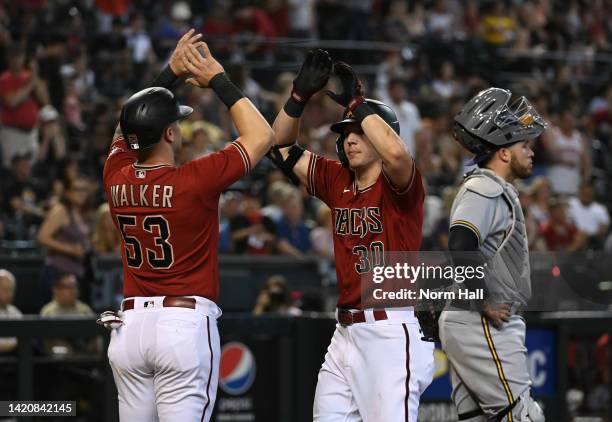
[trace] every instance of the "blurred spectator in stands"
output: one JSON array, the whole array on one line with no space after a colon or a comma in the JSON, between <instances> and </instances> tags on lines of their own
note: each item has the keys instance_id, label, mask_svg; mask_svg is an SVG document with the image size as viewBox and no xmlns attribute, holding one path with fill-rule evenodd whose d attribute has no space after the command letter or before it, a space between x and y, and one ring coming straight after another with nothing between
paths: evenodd
<instances>
[{"instance_id":1,"label":"blurred spectator in stands","mask_svg":"<svg viewBox=\"0 0 612 422\"><path fill-rule=\"evenodd\" d=\"M159 20L157 29L156 40L159 44L159 48L165 53L169 53L178 39L190 29L190 21L192 17L192 11L189 2L185 1L178 1L176 2L167 3L163 5L170 8L169 13L164 16Z\"/></svg>"},{"instance_id":2,"label":"blurred spectator in stands","mask_svg":"<svg viewBox=\"0 0 612 422\"><path fill-rule=\"evenodd\" d=\"M445 100L447 100L456 95L458 90L458 84L455 76L454 65L449 61L444 61L441 65L436 77L432 83L432 88L435 94Z\"/></svg>"},{"instance_id":3,"label":"blurred spectator in stands","mask_svg":"<svg viewBox=\"0 0 612 422\"><path fill-rule=\"evenodd\" d=\"M453 11L450 9L448 0L436 0L433 7L428 16L427 23L427 29L429 34L435 38L442 40L449 41L453 38L456 30L456 26L454 23L455 19L454 18Z\"/></svg>"},{"instance_id":4,"label":"blurred spectator in stands","mask_svg":"<svg viewBox=\"0 0 612 422\"><path fill-rule=\"evenodd\" d=\"M578 230L582 232L587 238L586 243L586 247L594 249L602 249L610 226L610 217L608 211L605 206L595 201L595 196L593 184L588 183L584 183L580 186L578 198L574 197L569 199L569 216L573 221Z\"/></svg>"},{"instance_id":5,"label":"blurred spectator in stands","mask_svg":"<svg viewBox=\"0 0 612 422\"><path fill-rule=\"evenodd\" d=\"M531 181L530 188L532 198L530 202L528 212L532 215L535 220L537 225L540 226L548 221L550 215L549 210L549 206L552 194L550 183L544 176L538 176Z\"/></svg>"},{"instance_id":6,"label":"blurred spectator in stands","mask_svg":"<svg viewBox=\"0 0 612 422\"><path fill-rule=\"evenodd\" d=\"M244 54L244 58L260 60L272 59L271 54L273 50L273 46L266 44L264 40L278 36L279 29L265 10L257 5L258 2L254 2L249 0L238 0L233 3L234 9L232 13L234 17L233 35L243 38L247 43L241 45L240 54Z\"/></svg>"},{"instance_id":7,"label":"blurred spectator in stands","mask_svg":"<svg viewBox=\"0 0 612 422\"><path fill-rule=\"evenodd\" d=\"M319 256L330 260L334 260L333 237L333 222L331 210L326 205L321 205L318 214L317 225L311 232L311 241L314 252Z\"/></svg>"},{"instance_id":8,"label":"blurred spectator in stands","mask_svg":"<svg viewBox=\"0 0 612 422\"><path fill-rule=\"evenodd\" d=\"M84 112L91 112L89 104L93 102L97 97L95 73L89 66L89 61L87 51L80 51L71 63L64 64L61 68L61 74L67 79L71 80L78 95L83 105ZM142 77L141 73L138 77Z\"/></svg>"},{"instance_id":9,"label":"blurred spectator in stands","mask_svg":"<svg viewBox=\"0 0 612 422\"><path fill-rule=\"evenodd\" d=\"M550 219L540 227L539 234L544 239L544 243L545 250L554 251L577 251L582 249L585 243L586 238L584 234L578 231L572 222L568 220L566 211L567 203L562 197L551 198L549 205L550 213Z\"/></svg>"},{"instance_id":10,"label":"blurred spectator in stands","mask_svg":"<svg viewBox=\"0 0 612 422\"><path fill-rule=\"evenodd\" d=\"M5 230L4 240L26 242L12 244L17 247L31 248L35 243L35 237L37 228L44 216L43 206L46 194L46 188L43 183L32 175L32 167L29 155L23 156L13 156L11 174L2 183L0 187L4 192L3 212L6 212L3 223Z\"/></svg>"},{"instance_id":11,"label":"blurred spectator in stands","mask_svg":"<svg viewBox=\"0 0 612 422\"><path fill-rule=\"evenodd\" d=\"M411 23L410 19L411 15L408 10L408 3L404 0L392 0L388 6L388 9L383 21L382 28L384 40L389 42L404 43L411 42L412 38L410 23Z\"/></svg>"},{"instance_id":12,"label":"blurred spectator in stands","mask_svg":"<svg viewBox=\"0 0 612 422\"><path fill-rule=\"evenodd\" d=\"M266 216L273 220L277 224L283 217L283 203L287 195L293 188L284 180L271 183L268 188L266 193L268 205L262 208L262 215Z\"/></svg>"},{"instance_id":13,"label":"blurred spectator in stands","mask_svg":"<svg viewBox=\"0 0 612 422\"><path fill-rule=\"evenodd\" d=\"M448 186L441 191L441 209L434 211L435 215L431 217L432 223L432 227L429 237L423 239L422 250L439 250L444 251L448 250L448 242L449 222L451 207L458 190L458 186ZM426 203L428 199L434 195L426 195ZM430 205L430 209L435 208Z\"/></svg>"},{"instance_id":14,"label":"blurred spectator in stands","mask_svg":"<svg viewBox=\"0 0 612 422\"><path fill-rule=\"evenodd\" d=\"M140 13L135 13L130 20L130 24L127 30L127 44L131 54L131 58L133 65L133 69L134 80L133 85L139 87L144 87L145 82L142 77L147 67L152 65L155 61L152 41L147 31L145 17Z\"/></svg>"},{"instance_id":15,"label":"blurred spectator in stands","mask_svg":"<svg viewBox=\"0 0 612 422\"><path fill-rule=\"evenodd\" d=\"M121 239L119 230L115 226L113 222L108 203L103 203L98 208L96 212L94 227L92 234L92 238L91 243L96 254L119 254L121 250Z\"/></svg>"},{"instance_id":16,"label":"blurred spectator in stands","mask_svg":"<svg viewBox=\"0 0 612 422\"><path fill-rule=\"evenodd\" d=\"M40 105L49 104L49 97L45 83L39 78L37 63L33 60L25 68L25 54L23 48L16 43L7 48L8 69L0 75L0 89L1 109L0 113L2 124L0 131L0 138L2 146L2 160L5 167L9 166L14 155L22 155L29 154L31 161L37 157L38 143L36 127Z\"/></svg>"},{"instance_id":17,"label":"blurred spectator in stands","mask_svg":"<svg viewBox=\"0 0 612 422\"><path fill-rule=\"evenodd\" d=\"M514 39L516 23L512 15L508 13L508 8L503 0L495 0L489 11L484 14L483 23L483 32L484 40L489 44L495 46L503 46L508 44Z\"/></svg>"},{"instance_id":18,"label":"blurred spectator in stands","mask_svg":"<svg viewBox=\"0 0 612 422\"><path fill-rule=\"evenodd\" d=\"M558 124L549 130L548 134L543 138L549 162L547 173L554 194L570 195L576 195L581 181L590 179L591 173L591 161L589 144L575 126L575 115L572 109L566 107L558 116Z\"/></svg>"},{"instance_id":19,"label":"blurred spectator in stands","mask_svg":"<svg viewBox=\"0 0 612 422\"><path fill-rule=\"evenodd\" d=\"M86 266L86 256L89 249L89 228L86 213L86 205L91 188L87 180L82 177L76 177L66 186L61 201L49 210L38 233L38 242L48 250L44 265L41 271L41 287L46 301L50 294L51 285L60 273L67 273L74 274L78 277L84 277Z\"/></svg>"},{"instance_id":20,"label":"blurred spectator in stands","mask_svg":"<svg viewBox=\"0 0 612 422\"><path fill-rule=\"evenodd\" d=\"M475 0L468 0L465 5L462 18L460 23L461 25L461 29L459 33L459 38L466 39L464 38L470 39L476 37L482 29L482 18L480 14L479 2Z\"/></svg>"},{"instance_id":21,"label":"blurred spectator in stands","mask_svg":"<svg viewBox=\"0 0 612 422\"><path fill-rule=\"evenodd\" d=\"M220 253L232 253L234 249L232 238L231 222L236 216L240 214L240 204L242 200L242 195L240 192L228 191L221 196L219 210L220 208L220 224L219 229L220 233L219 240L219 249Z\"/></svg>"},{"instance_id":22,"label":"blurred spectator in stands","mask_svg":"<svg viewBox=\"0 0 612 422\"><path fill-rule=\"evenodd\" d=\"M304 207L300 191L296 188L292 188L286 195L283 204L283 217L277 224L277 233L279 240L278 245L279 253L298 257L304 254L312 251L312 244L310 238L310 229L303 220Z\"/></svg>"},{"instance_id":23,"label":"blurred spectator in stands","mask_svg":"<svg viewBox=\"0 0 612 422\"><path fill-rule=\"evenodd\" d=\"M83 136L86 128L83 120L81 103L78 91L75 84L75 78L68 78L65 83L65 95L63 105L63 114L69 139L69 149L73 152L83 152Z\"/></svg>"},{"instance_id":24,"label":"blurred spectator in stands","mask_svg":"<svg viewBox=\"0 0 612 422\"><path fill-rule=\"evenodd\" d=\"M283 276L277 275L272 275L266 282L258 296L256 304L253 310L254 315L272 314L290 316L300 316L301 310L294 306L288 289L286 280Z\"/></svg>"},{"instance_id":25,"label":"blurred spectator in stands","mask_svg":"<svg viewBox=\"0 0 612 422\"><path fill-rule=\"evenodd\" d=\"M218 149L222 140L224 135L221 129L210 123L203 121L199 121L192 124L191 143L193 147L194 158L199 158Z\"/></svg>"},{"instance_id":26,"label":"blurred spectator in stands","mask_svg":"<svg viewBox=\"0 0 612 422\"><path fill-rule=\"evenodd\" d=\"M77 279L73 274L61 273L56 276L53 285L53 293L52 300L43 306L40 312L40 316L44 318L71 317L81 316L84 317L94 316L93 310L86 304L78 300L79 291ZM77 352L98 352L101 350L99 341L86 339L54 339L45 341L45 348L47 352L56 355L62 355L71 354Z\"/></svg>"},{"instance_id":27,"label":"blurred spectator in stands","mask_svg":"<svg viewBox=\"0 0 612 422\"><path fill-rule=\"evenodd\" d=\"M275 250L276 242L276 228L274 222L268 217L261 214L261 201L256 195L248 194L243 197L242 204L242 211L233 217L230 222L231 237L234 247L233 252L239 254L245 254L256 255L269 254Z\"/></svg>"},{"instance_id":28,"label":"blurred spectator in stands","mask_svg":"<svg viewBox=\"0 0 612 422\"><path fill-rule=\"evenodd\" d=\"M6 269L0 269L0 324L2 319L19 319L23 318L22 313L12 303L14 298L16 287L16 281L14 275ZM11 338L0 338L0 353L7 353L13 351L17 345L17 338L13 337Z\"/></svg>"},{"instance_id":29,"label":"blurred spectator in stands","mask_svg":"<svg viewBox=\"0 0 612 422\"><path fill-rule=\"evenodd\" d=\"M59 115L56 109L50 105L46 105L40 110L39 119L40 124L38 134L39 149L35 167L33 171L35 174L43 176L49 180L55 179L56 175L56 163L64 158L66 154L66 140L58 120Z\"/></svg>"},{"instance_id":30,"label":"blurred spectator in stands","mask_svg":"<svg viewBox=\"0 0 612 422\"><path fill-rule=\"evenodd\" d=\"M522 180L517 180L514 184L519 194L519 200L524 216L529 249L532 250L536 248L536 243L538 240L539 230L540 226L534 217L531 211L531 206L533 199L532 190L532 186L523 182Z\"/></svg>"},{"instance_id":31,"label":"blurred spectator in stands","mask_svg":"<svg viewBox=\"0 0 612 422\"><path fill-rule=\"evenodd\" d=\"M315 6L316 0L288 0L287 2L289 7L288 14L288 36L296 38L309 38L316 37L316 28L315 24L316 18L316 13Z\"/></svg>"},{"instance_id":32,"label":"blurred spectator in stands","mask_svg":"<svg viewBox=\"0 0 612 422\"><path fill-rule=\"evenodd\" d=\"M400 126L400 135L411 155L415 157L416 149L416 143L415 138L419 135L422 125L419 111L416 105L406 99L406 91L404 83L401 79L395 78L389 81L386 92L381 96L381 101L390 106L396 112Z\"/></svg>"}]
</instances>

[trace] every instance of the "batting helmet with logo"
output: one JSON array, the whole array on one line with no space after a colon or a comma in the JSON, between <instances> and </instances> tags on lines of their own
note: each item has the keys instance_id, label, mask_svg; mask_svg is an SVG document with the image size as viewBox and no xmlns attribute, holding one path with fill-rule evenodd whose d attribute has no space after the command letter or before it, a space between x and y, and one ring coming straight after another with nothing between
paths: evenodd
<instances>
[{"instance_id":1,"label":"batting helmet with logo","mask_svg":"<svg viewBox=\"0 0 612 422\"><path fill-rule=\"evenodd\" d=\"M498 88L490 88L480 92L469 101L465 105L455 117L454 122L454 136L457 141L476 156L471 162L475 164L486 159L491 153L500 148L518 142L532 139L540 135L547 126L545 122L525 97L520 97L509 106L508 103L512 95L509 90Z\"/></svg>"},{"instance_id":2,"label":"batting helmet with logo","mask_svg":"<svg viewBox=\"0 0 612 422\"><path fill-rule=\"evenodd\" d=\"M394 111L387 105L377 100L371 99L366 99L365 103L379 116L399 135L400 133L400 127L398 119ZM343 166L349 167L349 162L345 152L343 143L346 136L344 132L346 126L353 123L357 123L357 120L350 115L345 115L343 120L332 124L331 131L341 134L336 141L336 149L339 159Z\"/></svg>"},{"instance_id":3,"label":"batting helmet with logo","mask_svg":"<svg viewBox=\"0 0 612 422\"><path fill-rule=\"evenodd\" d=\"M188 106L179 105L174 95L170 90L160 87L152 87L140 91L131 96L122 107L120 118L120 126L123 134L131 150L141 150L150 148L159 142L166 127L175 121L183 119L190 115L194 109Z\"/></svg>"}]
</instances>

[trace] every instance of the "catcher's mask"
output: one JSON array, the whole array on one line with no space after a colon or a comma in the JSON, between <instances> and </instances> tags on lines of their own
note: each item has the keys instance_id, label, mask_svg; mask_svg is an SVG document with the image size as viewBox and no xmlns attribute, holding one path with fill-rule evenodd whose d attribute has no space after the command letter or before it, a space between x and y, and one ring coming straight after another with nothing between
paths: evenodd
<instances>
[{"instance_id":1,"label":"catcher's mask","mask_svg":"<svg viewBox=\"0 0 612 422\"><path fill-rule=\"evenodd\" d=\"M351 114L345 114L344 119L331 125L330 130L339 134L339 135L336 141L336 149L338 157L344 167L349 167L349 163L348 158L345 152L343 143L346 136L344 129L348 124L357 123L357 121ZM377 100L371 99L366 99L365 103L379 116L399 135L400 133L400 127L398 119L394 111L387 105Z\"/></svg>"},{"instance_id":2,"label":"catcher's mask","mask_svg":"<svg viewBox=\"0 0 612 422\"><path fill-rule=\"evenodd\" d=\"M454 137L460 144L476 155L471 163L476 164L486 160L493 152L502 147L506 147L518 142L536 138L546 129L547 124L523 95L508 106L512 93L508 90L499 88L490 88L480 92L464 105L454 119Z\"/></svg>"},{"instance_id":3,"label":"catcher's mask","mask_svg":"<svg viewBox=\"0 0 612 422\"><path fill-rule=\"evenodd\" d=\"M180 105L171 91L162 87L152 87L140 91L134 94L126 101L121 110L120 119L120 127L130 149L135 150L141 150L151 148L160 141L163 133L167 126L176 121L184 119L192 113L193 109L188 106Z\"/></svg>"}]
</instances>

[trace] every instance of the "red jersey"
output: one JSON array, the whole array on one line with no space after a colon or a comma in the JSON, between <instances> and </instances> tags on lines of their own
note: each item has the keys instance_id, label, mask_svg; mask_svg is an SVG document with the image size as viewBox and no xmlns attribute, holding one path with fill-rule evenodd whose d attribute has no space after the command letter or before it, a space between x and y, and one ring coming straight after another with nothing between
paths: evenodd
<instances>
[{"instance_id":1,"label":"red jersey","mask_svg":"<svg viewBox=\"0 0 612 422\"><path fill-rule=\"evenodd\" d=\"M218 203L222 191L250 171L250 160L246 151L239 141L235 141L219 152L212 153L178 167L170 165L142 166L135 164L137 153L128 149L124 138L118 137L112 144L104 169L104 186L114 223L122 234L122 255L124 274L124 296L201 296L216 302L219 290L218 251L219 226Z\"/></svg>"},{"instance_id":2,"label":"red jersey","mask_svg":"<svg viewBox=\"0 0 612 422\"><path fill-rule=\"evenodd\" d=\"M1 114L2 123L6 126L28 131L33 129L36 125L38 120L39 105L31 93L27 98L17 105L13 107L3 104ZM27 84L31 77L31 72L28 70L24 70L18 74L14 74L7 70L0 75L0 96L4 96L13 93L17 91Z\"/></svg>"},{"instance_id":3,"label":"red jersey","mask_svg":"<svg viewBox=\"0 0 612 422\"><path fill-rule=\"evenodd\" d=\"M327 204L333 212L334 248L339 294L338 307L361 309L361 281L364 274L371 273L372 267L382 265L385 252L418 251L420 247L423 218L424 190L419 170L413 165L414 173L410 186L400 192L394 187L382 171L374 185L358 191L353 171L343 167L339 161L331 160L313 154L310 159L308 170L308 190L310 194L317 197Z\"/></svg>"}]
</instances>

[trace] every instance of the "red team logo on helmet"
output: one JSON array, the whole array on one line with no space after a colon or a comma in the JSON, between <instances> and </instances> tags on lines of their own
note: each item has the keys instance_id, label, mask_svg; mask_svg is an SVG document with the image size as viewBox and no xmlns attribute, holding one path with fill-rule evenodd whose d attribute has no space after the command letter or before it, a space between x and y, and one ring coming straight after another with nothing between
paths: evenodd
<instances>
[{"instance_id":1,"label":"red team logo on helmet","mask_svg":"<svg viewBox=\"0 0 612 422\"><path fill-rule=\"evenodd\" d=\"M226 393L232 395L239 395L245 393L252 385L255 379L256 368L254 356L247 346L238 342L231 342L224 345L221 350L219 384L222 390Z\"/></svg>"}]
</instances>

